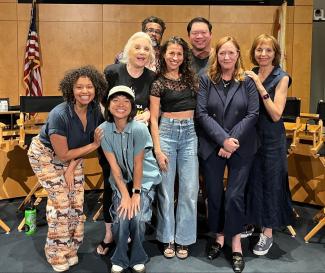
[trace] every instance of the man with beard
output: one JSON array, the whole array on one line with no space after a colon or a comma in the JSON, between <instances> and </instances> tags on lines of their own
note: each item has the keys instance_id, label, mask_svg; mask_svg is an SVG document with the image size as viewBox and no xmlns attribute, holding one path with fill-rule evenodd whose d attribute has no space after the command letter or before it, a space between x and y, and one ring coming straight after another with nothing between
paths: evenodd
<instances>
[{"instance_id":1,"label":"man with beard","mask_svg":"<svg viewBox=\"0 0 325 273\"><path fill-rule=\"evenodd\" d=\"M154 71L157 71L159 67L159 61L160 45L162 38L164 32L166 28L163 20L155 16L151 16L149 17L144 19L142 23L142 31L148 34L150 37L152 41L152 45L155 51L155 60L154 62L150 64L146 67ZM114 63L119 63L122 58L122 56L123 52L120 52L115 58Z\"/></svg>"},{"instance_id":2,"label":"man with beard","mask_svg":"<svg viewBox=\"0 0 325 273\"><path fill-rule=\"evenodd\" d=\"M211 49L212 27L211 23L206 19L202 17L195 17L188 23L187 28L188 35L190 43L192 47L191 53L192 51L192 68L197 75L200 75L204 70L207 65Z\"/></svg>"}]
</instances>

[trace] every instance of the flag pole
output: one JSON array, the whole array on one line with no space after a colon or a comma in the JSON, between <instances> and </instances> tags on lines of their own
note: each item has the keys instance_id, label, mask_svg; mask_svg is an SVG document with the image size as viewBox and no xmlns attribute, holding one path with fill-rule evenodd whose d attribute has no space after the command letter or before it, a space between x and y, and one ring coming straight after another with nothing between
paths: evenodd
<instances>
[{"instance_id":1,"label":"flag pole","mask_svg":"<svg viewBox=\"0 0 325 273\"><path fill-rule=\"evenodd\" d=\"M287 6L287 2L288 1L284 0L282 5L281 6L281 12L280 21L281 19L280 37L279 42L281 50L281 59L280 64L283 70L286 70L286 22Z\"/></svg>"}]
</instances>

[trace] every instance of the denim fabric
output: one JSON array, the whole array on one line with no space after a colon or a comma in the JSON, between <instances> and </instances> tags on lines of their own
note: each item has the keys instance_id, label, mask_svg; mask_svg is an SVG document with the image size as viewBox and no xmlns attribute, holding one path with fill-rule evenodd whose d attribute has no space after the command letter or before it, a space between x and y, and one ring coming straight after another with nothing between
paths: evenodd
<instances>
[{"instance_id":1,"label":"denim fabric","mask_svg":"<svg viewBox=\"0 0 325 273\"><path fill-rule=\"evenodd\" d=\"M117 191L113 191L112 204L110 211L113 222L112 229L113 237L116 243L116 247L111 259L112 264L118 265L125 269L133 266L136 264L145 264L148 260L148 256L145 251L143 244L145 233L145 223L151 220L152 213L151 206L155 193L154 189L147 190L142 188L141 197L140 212L130 220L118 217L117 210L121 200ZM129 255L128 254L128 239L129 235L131 239L131 243Z\"/></svg>"},{"instance_id":2,"label":"denim fabric","mask_svg":"<svg viewBox=\"0 0 325 273\"><path fill-rule=\"evenodd\" d=\"M178 120L161 117L159 129L161 150L169 159L167 172L162 172L162 183L158 185L158 208L157 239L162 242L166 243L174 241L178 244L183 245L195 244L197 231L197 202L199 183L197 147L198 144L193 119ZM176 169L177 167L179 182L177 202L176 218L174 212L174 188Z\"/></svg>"}]
</instances>

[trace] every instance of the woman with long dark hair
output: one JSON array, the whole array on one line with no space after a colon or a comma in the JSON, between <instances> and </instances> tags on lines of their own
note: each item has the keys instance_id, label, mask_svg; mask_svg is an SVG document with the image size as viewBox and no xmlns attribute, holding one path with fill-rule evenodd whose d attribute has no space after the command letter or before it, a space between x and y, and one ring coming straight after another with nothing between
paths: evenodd
<instances>
[{"instance_id":1,"label":"woman with long dark hair","mask_svg":"<svg viewBox=\"0 0 325 273\"><path fill-rule=\"evenodd\" d=\"M163 178L162 182L158 187L158 194L157 239L164 244L164 257L169 258L176 256L184 260L189 254L188 245L196 243L197 221L198 171L197 144L197 138L194 126L194 112L196 105L197 82L190 66L190 50L186 42L181 37L172 37L161 46L161 64L157 79L153 84L151 89L150 102L151 121L150 125L154 146L154 150ZM174 213L174 187L176 168L179 180L176 217ZM160 125L158 122L161 111Z\"/></svg>"}]
</instances>

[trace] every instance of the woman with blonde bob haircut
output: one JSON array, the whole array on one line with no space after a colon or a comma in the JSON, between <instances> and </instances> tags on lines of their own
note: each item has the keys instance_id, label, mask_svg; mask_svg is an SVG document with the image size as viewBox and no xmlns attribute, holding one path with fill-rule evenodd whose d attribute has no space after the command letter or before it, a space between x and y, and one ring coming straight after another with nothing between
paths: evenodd
<instances>
[{"instance_id":1,"label":"woman with blonde bob haircut","mask_svg":"<svg viewBox=\"0 0 325 273\"><path fill-rule=\"evenodd\" d=\"M147 40L150 45L149 50L149 54L148 61L146 65L146 66L150 64L155 62L155 53L154 49L152 45L152 41L150 37L147 33L143 32L136 32L129 38L124 48L122 58L120 62L123 63L128 63L129 59L129 53L135 42L137 40L141 38Z\"/></svg>"},{"instance_id":2,"label":"woman with blonde bob haircut","mask_svg":"<svg viewBox=\"0 0 325 273\"><path fill-rule=\"evenodd\" d=\"M261 144L255 157L248 184L248 218L251 223L262 227L262 231L258 242L253 249L253 253L257 255L266 255L270 249L273 243L272 229L290 225L292 221L292 210L290 193L288 185L288 173L287 158L286 135L284 125L281 117L285 106L288 89L291 83L291 78L286 72L282 70L279 64L281 55L279 44L273 36L266 34L261 34L255 38L250 51L251 60L253 64L258 65L250 71L246 71L247 75L253 79L258 90L260 102L260 113L257 125L257 132L260 138Z\"/></svg>"},{"instance_id":3,"label":"woman with blonde bob haircut","mask_svg":"<svg viewBox=\"0 0 325 273\"><path fill-rule=\"evenodd\" d=\"M199 153L208 199L208 222L209 228L215 235L214 241L208 250L208 258L212 260L218 257L224 245L225 236L232 239L232 265L234 272L242 272L245 265L242 253L240 234L246 225L244 196L250 168L258 145L255 125L257 121L259 105L258 96L254 82L249 77L245 77L238 43L233 37L227 36L220 39L217 43L214 51L210 56L207 73L201 76L197 102L197 116L200 128L199 133ZM226 166L228 170L228 180L226 190L223 183L224 173Z\"/></svg>"}]
</instances>

